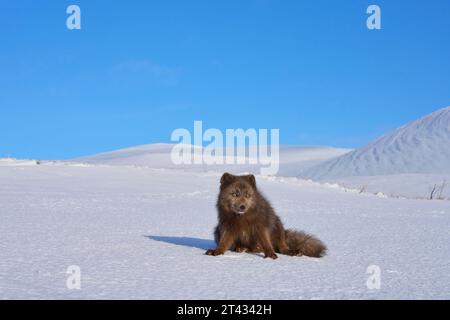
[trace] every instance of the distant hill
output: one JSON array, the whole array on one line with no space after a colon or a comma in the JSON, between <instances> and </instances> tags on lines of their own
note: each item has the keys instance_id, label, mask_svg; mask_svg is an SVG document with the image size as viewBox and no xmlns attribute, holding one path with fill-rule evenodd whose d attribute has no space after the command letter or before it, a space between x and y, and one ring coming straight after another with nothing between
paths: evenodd
<instances>
[{"instance_id":1,"label":"distant hill","mask_svg":"<svg viewBox=\"0 0 450 320\"><path fill-rule=\"evenodd\" d=\"M363 147L338 157L309 168L298 173L303 177L319 180L330 180L347 177L404 174L450 174L450 107L439 110L401 127L385 135Z\"/></svg>"}]
</instances>

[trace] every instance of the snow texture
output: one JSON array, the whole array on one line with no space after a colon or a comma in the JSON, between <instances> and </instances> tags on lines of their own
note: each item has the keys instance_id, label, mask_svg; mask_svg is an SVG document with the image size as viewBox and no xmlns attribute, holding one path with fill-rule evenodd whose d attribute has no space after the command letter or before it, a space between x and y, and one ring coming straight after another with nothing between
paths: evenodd
<instances>
[{"instance_id":1,"label":"snow texture","mask_svg":"<svg viewBox=\"0 0 450 320\"><path fill-rule=\"evenodd\" d=\"M76 299L99 298L127 299L131 298L156 299L337 299L425 298L448 299L450 278L450 202L387 198L353 192L334 185L324 185L295 178L257 177L259 187L271 201L287 227L302 229L317 235L329 246L329 254L321 259L281 256L276 261L264 259L259 255L227 252L224 256L212 257L204 255L205 250L214 246L212 232L216 222L215 204L220 174L128 166L82 165L63 163L46 163L39 165L0 165L0 298ZM66 269L73 264L81 267L81 290L68 290ZM365 283L370 275L365 272L370 265L378 265L381 271L381 289L369 290Z\"/></svg>"},{"instance_id":2,"label":"snow texture","mask_svg":"<svg viewBox=\"0 0 450 320\"><path fill-rule=\"evenodd\" d=\"M450 107L446 107L401 127L369 144L364 147L318 165L305 171L302 176L318 180L328 180L346 177L404 174L450 174Z\"/></svg>"}]
</instances>

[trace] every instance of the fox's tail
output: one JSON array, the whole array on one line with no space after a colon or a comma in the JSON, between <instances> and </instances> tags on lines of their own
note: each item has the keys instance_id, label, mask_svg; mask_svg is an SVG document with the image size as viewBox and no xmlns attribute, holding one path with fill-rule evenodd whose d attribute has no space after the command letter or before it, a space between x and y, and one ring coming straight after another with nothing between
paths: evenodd
<instances>
[{"instance_id":1,"label":"fox's tail","mask_svg":"<svg viewBox=\"0 0 450 320\"><path fill-rule=\"evenodd\" d=\"M290 250L297 252L302 255L319 258L325 255L327 249L324 243L320 240L313 236L300 231L292 230L286 230L285 233L287 244Z\"/></svg>"}]
</instances>

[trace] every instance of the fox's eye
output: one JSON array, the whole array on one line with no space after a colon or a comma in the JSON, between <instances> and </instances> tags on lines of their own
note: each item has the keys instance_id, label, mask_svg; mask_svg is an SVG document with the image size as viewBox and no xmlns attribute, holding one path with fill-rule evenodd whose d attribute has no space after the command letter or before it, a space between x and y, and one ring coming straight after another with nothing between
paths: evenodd
<instances>
[{"instance_id":1,"label":"fox's eye","mask_svg":"<svg viewBox=\"0 0 450 320\"><path fill-rule=\"evenodd\" d=\"M239 193L237 192L233 192L232 195L234 197L238 197L239 195Z\"/></svg>"},{"instance_id":2,"label":"fox's eye","mask_svg":"<svg viewBox=\"0 0 450 320\"><path fill-rule=\"evenodd\" d=\"M250 198L252 196L248 193L246 193L245 196L246 198Z\"/></svg>"}]
</instances>

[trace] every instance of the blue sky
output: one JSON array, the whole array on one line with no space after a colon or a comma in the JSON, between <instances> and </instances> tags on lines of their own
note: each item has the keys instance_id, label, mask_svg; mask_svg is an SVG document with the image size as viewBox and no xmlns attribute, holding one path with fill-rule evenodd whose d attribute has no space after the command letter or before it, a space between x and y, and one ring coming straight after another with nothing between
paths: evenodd
<instances>
[{"instance_id":1,"label":"blue sky","mask_svg":"<svg viewBox=\"0 0 450 320\"><path fill-rule=\"evenodd\" d=\"M0 3L0 157L7 156L46 159L63 159L141 144L170 141L170 133L177 128L192 128L194 120L202 120L206 128L279 128L281 143L292 144L358 147L389 130L423 115L450 104L450 0L418 1L322 1L277 0L177 1L97 1L31 1L17 0ZM371 4L380 5L382 12L382 30L372 32L366 28L366 8ZM72 4L80 5L82 13L82 29L71 31L66 28L66 8Z\"/></svg>"}]
</instances>

